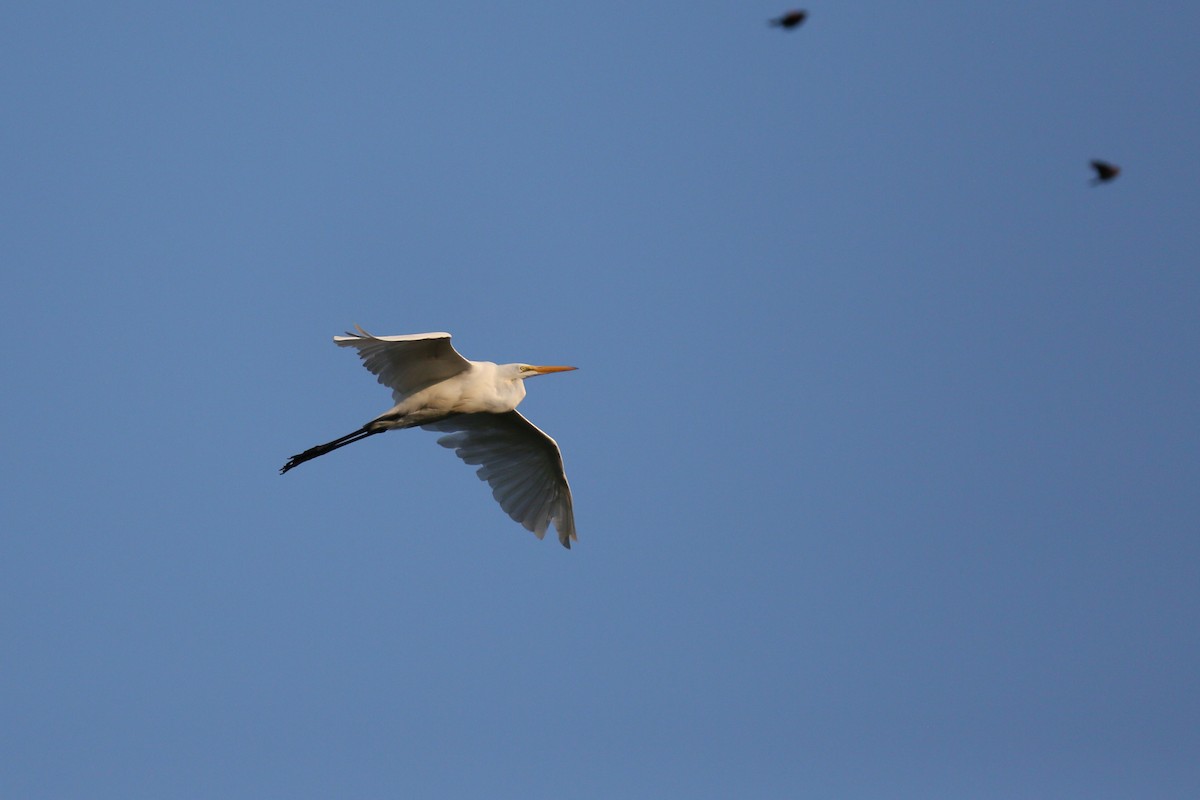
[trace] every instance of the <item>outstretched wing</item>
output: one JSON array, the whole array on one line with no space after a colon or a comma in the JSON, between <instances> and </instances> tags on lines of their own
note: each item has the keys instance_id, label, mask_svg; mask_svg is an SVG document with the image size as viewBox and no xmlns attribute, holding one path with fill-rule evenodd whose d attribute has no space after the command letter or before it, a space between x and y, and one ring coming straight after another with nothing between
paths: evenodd
<instances>
[{"instance_id":1,"label":"outstretched wing","mask_svg":"<svg viewBox=\"0 0 1200 800\"><path fill-rule=\"evenodd\" d=\"M395 402L399 402L411 394L469 369L471 364L452 347L450 334L441 332L396 336L375 337L356 325L357 334L349 332L344 336L334 336L337 346L356 348L367 369L378 377L378 382L392 389Z\"/></svg>"},{"instance_id":2,"label":"outstretched wing","mask_svg":"<svg viewBox=\"0 0 1200 800\"><path fill-rule=\"evenodd\" d=\"M438 444L451 449L466 463L480 466L476 473L492 487L494 498L511 518L542 539L551 521L557 531L560 543L569 549L571 540L576 539L571 494L557 443L515 410L499 414L485 413L461 414L420 426L424 429L448 433L438 439Z\"/></svg>"}]
</instances>

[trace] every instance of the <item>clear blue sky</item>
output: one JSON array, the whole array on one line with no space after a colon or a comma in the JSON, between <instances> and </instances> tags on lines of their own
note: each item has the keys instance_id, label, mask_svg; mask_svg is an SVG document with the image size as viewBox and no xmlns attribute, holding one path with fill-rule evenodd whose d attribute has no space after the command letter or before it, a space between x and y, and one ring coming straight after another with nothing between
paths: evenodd
<instances>
[{"instance_id":1,"label":"clear blue sky","mask_svg":"<svg viewBox=\"0 0 1200 800\"><path fill-rule=\"evenodd\" d=\"M729 798L1194 798L1200 795L1200 106L1200 11L1194 3L1104 3L815 3L799 31L769 29L773 3L10 3L0 26L4 374L2 548L0 555L0 795L7 798ZM356 323L383 335L447 329L467 358L579 365L580 371L533 381L522 411L561 443L575 494L579 541L573 551L535 538L499 512L486 486L422 430L381 435L278 476L287 456L351 430L389 407L389 393L329 338ZM1115 183L1092 189L1087 161L1099 156L1124 167Z\"/></svg>"}]
</instances>

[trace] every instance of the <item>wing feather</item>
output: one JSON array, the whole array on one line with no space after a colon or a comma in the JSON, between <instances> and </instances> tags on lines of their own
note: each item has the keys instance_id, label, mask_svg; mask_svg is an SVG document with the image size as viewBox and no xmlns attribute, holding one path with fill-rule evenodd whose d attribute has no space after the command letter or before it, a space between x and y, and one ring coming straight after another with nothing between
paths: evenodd
<instances>
[{"instance_id":1,"label":"wing feather","mask_svg":"<svg viewBox=\"0 0 1200 800\"><path fill-rule=\"evenodd\" d=\"M392 389L394 401L398 403L411 394L469 369L471 364L451 346L451 334L443 332L377 337L356 326L357 333L349 332L344 336L334 336L337 346L356 348L366 368L376 375L379 383Z\"/></svg>"},{"instance_id":2,"label":"wing feather","mask_svg":"<svg viewBox=\"0 0 1200 800\"><path fill-rule=\"evenodd\" d=\"M550 524L555 526L560 543L569 548L571 540L576 540L571 494L557 443L515 410L501 414L479 413L455 415L421 427L447 434L438 439L438 444L453 450L465 463L478 466L477 475L489 484L498 503L510 517L542 539Z\"/></svg>"}]
</instances>

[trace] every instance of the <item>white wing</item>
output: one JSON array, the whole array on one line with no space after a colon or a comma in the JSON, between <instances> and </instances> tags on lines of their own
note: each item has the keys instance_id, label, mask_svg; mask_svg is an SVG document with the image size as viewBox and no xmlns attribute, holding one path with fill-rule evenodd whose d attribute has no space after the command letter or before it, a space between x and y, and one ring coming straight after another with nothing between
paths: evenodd
<instances>
[{"instance_id":1,"label":"white wing","mask_svg":"<svg viewBox=\"0 0 1200 800\"><path fill-rule=\"evenodd\" d=\"M442 332L397 336L375 337L356 325L357 334L349 332L344 336L334 336L337 346L356 348L367 369L378 377L378 382L392 389L394 400L398 403L411 394L469 369L471 363L461 356L450 343L451 334Z\"/></svg>"},{"instance_id":2,"label":"white wing","mask_svg":"<svg viewBox=\"0 0 1200 800\"><path fill-rule=\"evenodd\" d=\"M481 466L476 473L492 487L493 495L505 512L541 539L552 521L562 545L569 548L571 540L576 539L571 495L557 443L516 411L498 414L486 413L460 414L420 427L449 434L438 439L438 444L451 449L466 463Z\"/></svg>"}]
</instances>

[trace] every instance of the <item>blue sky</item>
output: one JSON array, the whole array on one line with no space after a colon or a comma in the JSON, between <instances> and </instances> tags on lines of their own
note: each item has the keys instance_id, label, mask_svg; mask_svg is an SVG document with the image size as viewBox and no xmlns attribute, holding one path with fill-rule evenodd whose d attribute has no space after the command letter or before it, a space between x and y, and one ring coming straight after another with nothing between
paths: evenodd
<instances>
[{"instance_id":1,"label":"blue sky","mask_svg":"<svg viewBox=\"0 0 1200 800\"><path fill-rule=\"evenodd\" d=\"M765 25L787 7L763 3L285 4L11 4L0 27L5 278L4 536L0 567L2 795L26 798L498 797L1193 798L1200 789L1200 496L1200 269L1200 65L1193 3L812 4L808 23L789 33ZM288 455L352 430L390 406L387 392L329 337L357 323L380 335L447 330L467 358L577 365L580 371L533 381L522 411L561 443L574 492L580 542L569 552L511 523L470 470L421 431L391 432L278 476ZM1089 187L1092 157L1124 167L1112 185Z\"/></svg>"}]
</instances>

